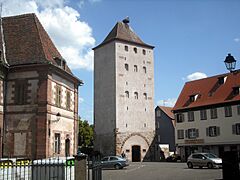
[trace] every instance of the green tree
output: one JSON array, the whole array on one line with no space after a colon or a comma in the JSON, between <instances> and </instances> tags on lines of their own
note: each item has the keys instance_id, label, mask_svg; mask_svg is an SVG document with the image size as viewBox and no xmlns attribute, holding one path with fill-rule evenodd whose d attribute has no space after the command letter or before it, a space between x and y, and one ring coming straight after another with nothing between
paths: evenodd
<instances>
[{"instance_id":1,"label":"green tree","mask_svg":"<svg viewBox=\"0 0 240 180\"><path fill-rule=\"evenodd\" d=\"M78 145L82 147L88 147L93 145L93 134L94 130L93 129L93 125L89 125L88 121L86 120L81 120L79 116L79 137L78 135L79 140L79 144Z\"/></svg>"}]
</instances>

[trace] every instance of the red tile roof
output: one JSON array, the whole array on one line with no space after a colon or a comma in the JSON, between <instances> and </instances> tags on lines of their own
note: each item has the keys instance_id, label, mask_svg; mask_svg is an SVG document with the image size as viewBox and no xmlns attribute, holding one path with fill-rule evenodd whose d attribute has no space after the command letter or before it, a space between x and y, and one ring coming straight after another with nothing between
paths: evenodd
<instances>
[{"instance_id":1,"label":"red tile roof","mask_svg":"<svg viewBox=\"0 0 240 180\"><path fill-rule=\"evenodd\" d=\"M101 44L94 48L92 49L95 49L105 44L114 40L119 40L135 44L148 47L150 48L154 48L154 46L149 45L143 42L133 31L130 26L126 23L121 22L117 22L117 23L114 27Z\"/></svg>"},{"instance_id":2,"label":"red tile roof","mask_svg":"<svg viewBox=\"0 0 240 180\"><path fill-rule=\"evenodd\" d=\"M158 106L164 113L172 119L174 119L174 115L172 111L172 107L160 106Z\"/></svg>"},{"instance_id":3,"label":"red tile roof","mask_svg":"<svg viewBox=\"0 0 240 180\"><path fill-rule=\"evenodd\" d=\"M191 108L195 108L199 107L219 104L226 103L240 102L240 95L234 95L233 90L234 87L240 87L240 70L237 70L232 73L223 74L211 77L193 81L187 82L184 86L173 109L173 111L182 110ZM219 84L219 78L223 77L221 78L226 77L225 79L225 83L221 84ZM192 102L190 100L190 96L195 96L196 100Z\"/></svg>"},{"instance_id":4,"label":"red tile roof","mask_svg":"<svg viewBox=\"0 0 240 180\"><path fill-rule=\"evenodd\" d=\"M24 14L24 15L5 17L3 19L3 31L5 44L6 54L6 58L9 65L31 64L38 63L51 63L57 65L53 57L63 58L59 52L39 21L35 14ZM70 68L66 67L67 72L71 73Z\"/></svg>"}]
</instances>

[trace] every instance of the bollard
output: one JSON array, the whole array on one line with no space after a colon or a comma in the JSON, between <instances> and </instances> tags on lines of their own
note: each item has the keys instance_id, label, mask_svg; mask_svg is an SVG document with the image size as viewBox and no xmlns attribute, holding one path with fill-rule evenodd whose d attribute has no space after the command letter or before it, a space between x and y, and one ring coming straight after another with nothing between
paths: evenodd
<instances>
[{"instance_id":1,"label":"bollard","mask_svg":"<svg viewBox=\"0 0 240 180\"><path fill-rule=\"evenodd\" d=\"M75 173L74 172L75 176L75 180L86 180L87 175L86 170L87 172L86 160L87 156L85 155L76 155L74 156L75 158L75 171L74 169Z\"/></svg>"}]
</instances>

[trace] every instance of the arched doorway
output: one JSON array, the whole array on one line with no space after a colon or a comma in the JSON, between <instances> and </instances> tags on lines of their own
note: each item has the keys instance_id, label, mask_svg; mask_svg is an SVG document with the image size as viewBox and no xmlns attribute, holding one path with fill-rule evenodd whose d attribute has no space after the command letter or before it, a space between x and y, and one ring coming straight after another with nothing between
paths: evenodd
<instances>
[{"instance_id":1,"label":"arched doorway","mask_svg":"<svg viewBox=\"0 0 240 180\"><path fill-rule=\"evenodd\" d=\"M65 155L66 157L70 156L70 139L68 138L66 139L65 140Z\"/></svg>"},{"instance_id":2,"label":"arched doorway","mask_svg":"<svg viewBox=\"0 0 240 180\"><path fill-rule=\"evenodd\" d=\"M141 160L141 147L139 145L135 145L133 146L132 147L132 162L140 162Z\"/></svg>"}]
</instances>

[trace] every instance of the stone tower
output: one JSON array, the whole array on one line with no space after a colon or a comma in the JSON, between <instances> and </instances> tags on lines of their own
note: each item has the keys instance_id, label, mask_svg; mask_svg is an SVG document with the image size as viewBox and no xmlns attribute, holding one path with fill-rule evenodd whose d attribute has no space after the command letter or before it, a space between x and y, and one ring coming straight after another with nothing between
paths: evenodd
<instances>
[{"instance_id":1,"label":"stone tower","mask_svg":"<svg viewBox=\"0 0 240 180\"><path fill-rule=\"evenodd\" d=\"M99 151L104 155L120 155L123 151L130 161L136 161L151 160L153 150L151 146L154 138L155 125L154 116L154 68L153 49L154 47L143 42L134 32L129 25L129 19L124 19L123 22L118 22L102 43L93 49L94 51L94 115L95 137L94 144L95 150Z\"/></svg>"}]
</instances>

